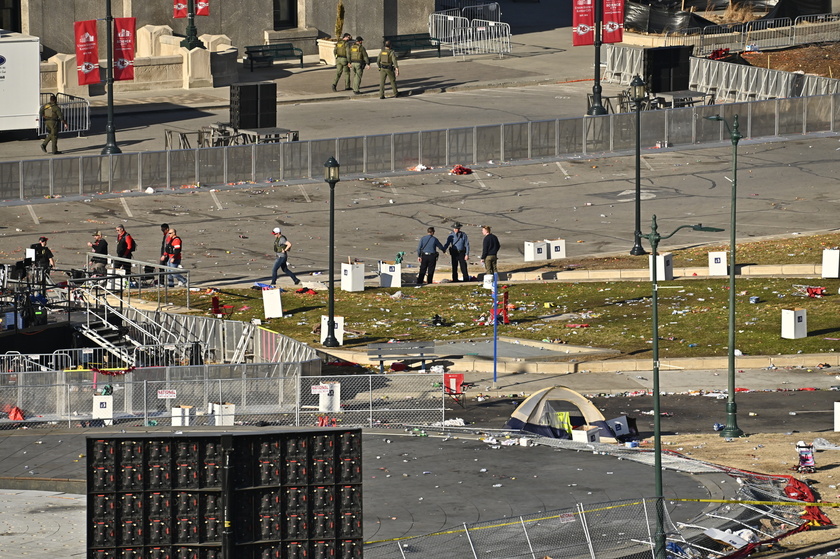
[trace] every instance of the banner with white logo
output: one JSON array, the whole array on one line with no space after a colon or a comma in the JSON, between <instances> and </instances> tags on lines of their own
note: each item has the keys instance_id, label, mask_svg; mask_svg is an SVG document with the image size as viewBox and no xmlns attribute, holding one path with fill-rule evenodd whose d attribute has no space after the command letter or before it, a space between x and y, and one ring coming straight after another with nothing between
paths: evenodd
<instances>
[{"instance_id":1,"label":"banner with white logo","mask_svg":"<svg viewBox=\"0 0 840 559\"><path fill-rule=\"evenodd\" d=\"M594 45L594 1L601 1L599 0L573 0L572 9L573 7L573 46Z\"/></svg>"},{"instance_id":2,"label":"banner with white logo","mask_svg":"<svg viewBox=\"0 0 840 559\"><path fill-rule=\"evenodd\" d=\"M617 43L623 41L624 15L624 0L604 0L602 39L602 43Z\"/></svg>"},{"instance_id":3,"label":"banner with white logo","mask_svg":"<svg viewBox=\"0 0 840 559\"><path fill-rule=\"evenodd\" d=\"M210 16L209 5L209 0L195 0L195 8L196 10L195 15L200 16Z\"/></svg>"},{"instance_id":4,"label":"banner with white logo","mask_svg":"<svg viewBox=\"0 0 840 559\"><path fill-rule=\"evenodd\" d=\"M96 20L87 20L83 21L74 22L75 47L76 51L78 80L80 85L86 85L97 84L101 82L98 49Z\"/></svg>"},{"instance_id":5,"label":"banner with white logo","mask_svg":"<svg viewBox=\"0 0 840 559\"><path fill-rule=\"evenodd\" d=\"M127 18L114 18L114 34L113 75L115 81L126 80L134 80L134 74L135 43L136 31L136 18L129 17Z\"/></svg>"},{"instance_id":6,"label":"banner with white logo","mask_svg":"<svg viewBox=\"0 0 840 559\"><path fill-rule=\"evenodd\" d=\"M174 9L173 18L187 18L187 10L188 6L187 5L186 0L174 0Z\"/></svg>"}]
</instances>

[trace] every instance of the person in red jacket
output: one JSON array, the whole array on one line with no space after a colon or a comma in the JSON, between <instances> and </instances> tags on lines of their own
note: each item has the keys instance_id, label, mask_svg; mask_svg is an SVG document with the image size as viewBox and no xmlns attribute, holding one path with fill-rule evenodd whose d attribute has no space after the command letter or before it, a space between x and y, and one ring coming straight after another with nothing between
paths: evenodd
<instances>
[{"instance_id":1,"label":"person in red jacket","mask_svg":"<svg viewBox=\"0 0 840 559\"><path fill-rule=\"evenodd\" d=\"M182 241L174 228L170 228L168 232L168 236L165 244L164 253L161 257L161 262L171 268L181 268L182 245ZM183 286L187 285L187 280L182 274L168 274L168 279L169 287L174 287L175 280L178 280L179 286Z\"/></svg>"},{"instance_id":2,"label":"person in red jacket","mask_svg":"<svg viewBox=\"0 0 840 559\"><path fill-rule=\"evenodd\" d=\"M116 254L119 258L131 259L135 248L135 244L131 235L127 233L127 232L122 224L116 226L117 239ZM130 262L115 261L115 269L124 269L126 275L130 275L132 266Z\"/></svg>"}]
</instances>

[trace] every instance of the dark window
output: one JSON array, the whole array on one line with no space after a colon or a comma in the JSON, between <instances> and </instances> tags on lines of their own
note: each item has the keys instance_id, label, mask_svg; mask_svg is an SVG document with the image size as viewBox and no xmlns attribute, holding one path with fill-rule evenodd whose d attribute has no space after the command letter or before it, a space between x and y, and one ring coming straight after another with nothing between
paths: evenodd
<instances>
[{"instance_id":1,"label":"dark window","mask_svg":"<svg viewBox=\"0 0 840 559\"><path fill-rule=\"evenodd\" d=\"M0 29L17 32L21 32L21 0L0 0Z\"/></svg>"},{"instance_id":2,"label":"dark window","mask_svg":"<svg viewBox=\"0 0 840 559\"><path fill-rule=\"evenodd\" d=\"M297 27L297 0L273 0L274 29L292 28Z\"/></svg>"}]
</instances>

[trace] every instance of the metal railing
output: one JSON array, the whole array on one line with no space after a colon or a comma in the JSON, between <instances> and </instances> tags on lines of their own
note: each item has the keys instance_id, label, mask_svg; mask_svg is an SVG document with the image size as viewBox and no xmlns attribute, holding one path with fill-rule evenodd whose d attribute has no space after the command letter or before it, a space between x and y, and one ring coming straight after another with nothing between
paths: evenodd
<instances>
[{"instance_id":1,"label":"metal railing","mask_svg":"<svg viewBox=\"0 0 840 559\"><path fill-rule=\"evenodd\" d=\"M104 385L109 385L113 398L112 415L106 424L155 425L264 425L314 426L326 415L345 426L386 427L435 423L443 420L445 403L440 374L359 375L334 377L302 375L301 363L264 363L258 364L154 367L140 368L119 376L96 376L88 371L0 373L0 406L18 406L25 414L23 422L0 418L0 425L50 426L58 424L70 427L103 425L101 419L94 416L94 397L100 394ZM313 387L328 385L332 392L324 401ZM222 403L227 406L224 419L214 412L211 403Z\"/></svg>"},{"instance_id":2,"label":"metal railing","mask_svg":"<svg viewBox=\"0 0 840 559\"><path fill-rule=\"evenodd\" d=\"M26 199L61 194L65 196L142 190L149 186L167 189L173 184L198 183L209 185L239 182L260 182L270 177L275 181L320 180L324 161L333 156L342 161L342 168L349 176L403 171L421 164L436 167L492 161L510 161L573 156L632 150L634 124L629 113L423 131L270 144L73 157L63 157L0 163L0 199ZM734 105L697 106L663 111L645 111L642 117L643 145L653 145L659 140L667 140L676 145L716 143L723 141L719 126L702 119L710 114L741 115L741 129L746 137L766 137L837 131L840 114L835 109L837 95L816 96L766 100ZM87 181L90 167L98 169L97 180ZM75 183L73 191L66 189L68 182Z\"/></svg>"},{"instance_id":3,"label":"metal railing","mask_svg":"<svg viewBox=\"0 0 840 559\"><path fill-rule=\"evenodd\" d=\"M80 135L90 129L90 105L87 99L62 93L56 93L58 104L62 111L62 114L67 124L67 129L60 129L60 133L69 133L74 132ZM39 121L38 136L45 136L47 133L45 121ZM49 101L50 93L40 93L40 102L41 107Z\"/></svg>"},{"instance_id":4,"label":"metal railing","mask_svg":"<svg viewBox=\"0 0 840 559\"><path fill-rule=\"evenodd\" d=\"M495 54L502 56L511 52L511 33L509 24L495 21L473 19L470 23L469 27L458 29L456 33L456 40L452 47L453 55L458 56L484 54Z\"/></svg>"},{"instance_id":5,"label":"metal railing","mask_svg":"<svg viewBox=\"0 0 840 559\"><path fill-rule=\"evenodd\" d=\"M64 349L44 354L22 354L18 352L10 352L0 355L0 384L20 384L18 380L9 376L24 373L43 373L43 379L50 383L55 383L58 373L65 371L100 369L127 369L131 367L158 367L203 364L201 343L178 344L171 343L122 348L126 358L118 359L107 349L100 347L91 347Z\"/></svg>"}]
</instances>

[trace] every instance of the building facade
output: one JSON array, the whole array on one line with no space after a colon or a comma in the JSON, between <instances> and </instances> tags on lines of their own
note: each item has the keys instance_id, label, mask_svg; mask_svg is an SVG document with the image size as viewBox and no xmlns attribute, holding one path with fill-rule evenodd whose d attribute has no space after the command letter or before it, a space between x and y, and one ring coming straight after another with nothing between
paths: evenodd
<instances>
[{"instance_id":1,"label":"building facade","mask_svg":"<svg viewBox=\"0 0 840 559\"><path fill-rule=\"evenodd\" d=\"M195 18L199 34L227 35L241 53L245 46L263 44L270 40L274 42L290 42L308 54L317 53L316 39L332 36L335 27L337 0L210 0L210 16ZM105 17L105 2L98 0L0 0L0 27L39 37L42 43L44 60L56 53L74 53L73 22ZM378 46L383 35L427 32L429 15L434 11L434 0L343 0L345 11L344 31L365 38L369 46ZM111 0L114 17L136 17L138 28L147 25L169 25L176 34L185 34L186 19L173 19L173 0Z\"/></svg>"}]
</instances>

